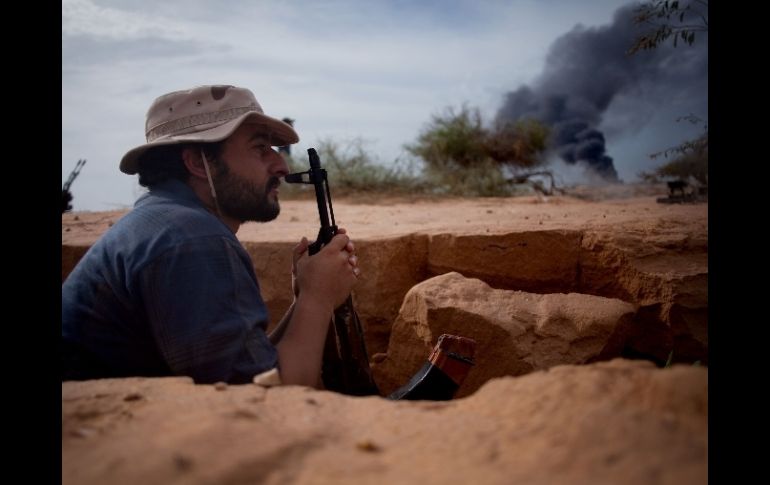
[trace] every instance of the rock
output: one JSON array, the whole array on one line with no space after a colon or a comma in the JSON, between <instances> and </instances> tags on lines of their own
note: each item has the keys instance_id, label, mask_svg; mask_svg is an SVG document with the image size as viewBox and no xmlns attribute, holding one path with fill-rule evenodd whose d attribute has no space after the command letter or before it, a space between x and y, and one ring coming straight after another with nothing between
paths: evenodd
<instances>
[{"instance_id":1,"label":"rock","mask_svg":"<svg viewBox=\"0 0 770 485\"><path fill-rule=\"evenodd\" d=\"M545 231L541 230L489 235L466 235L440 234L431 237L428 254L428 269L433 274L455 271L467 276L481 279L494 287L542 293L558 291L566 292L575 288L578 280L577 272L581 235L579 231L561 230Z\"/></svg>"},{"instance_id":2,"label":"rock","mask_svg":"<svg viewBox=\"0 0 770 485\"><path fill-rule=\"evenodd\" d=\"M273 387L281 385L282 383L278 369L274 368L264 372L257 375L253 378L253 383L259 386L266 387Z\"/></svg>"},{"instance_id":3,"label":"rock","mask_svg":"<svg viewBox=\"0 0 770 485\"><path fill-rule=\"evenodd\" d=\"M708 257L707 242L697 231L690 235L677 233L678 225L658 223L644 227L643 238L630 237L634 228L628 228L625 234L602 231L590 233L583 238L580 265L581 270L580 291L634 302L639 308L633 332L628 341L626 351L664 363L672 350L677 362L708 361Z\"/></svg>"},{"instance_id":4,"label":"rock","mask_svg":"<svg viewBox=\"0 0 770 485\"><path fill-rule=\"evenodd\" d=\"M365 339L369 355L386 351L392 326L405 295L413 286L427 278L428 237L424 235L411 235L401 237L385 238L374 241L363 241L357 244L357 252L362 269L362 273L354 291L354 304L365 331Z\"/></svg>"},{"instance_id":5,"label":"rock","mask_svg":"<svg viewBox=\"0 0 770 485\"><path fill-rule=\"evenodd\" d=\"M481 280L466 278L456 271L432 278L412 288L406 296L393 328L386 358L371 363L375 379L381 392L387 395L405 383L422 366L439 336L444 333L468 337L477 341L475 364L457 393L457 397L469 395L494 376L520 375L562 364L578 364L620 356L635 312L633 305L619 300L580 294L540 294L494 289Z\"/></svg>"}]
</instances>

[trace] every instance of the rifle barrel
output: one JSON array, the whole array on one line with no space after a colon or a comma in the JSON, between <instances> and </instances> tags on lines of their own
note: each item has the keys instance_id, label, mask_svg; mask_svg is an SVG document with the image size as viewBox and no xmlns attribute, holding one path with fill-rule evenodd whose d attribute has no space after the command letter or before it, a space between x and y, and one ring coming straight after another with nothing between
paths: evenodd
<instances>
[{"instance_id":1,"label":"rifle barrel","mask_svg":"<svg viewBox=\"0 0 770 485\"><path fill-rule=\"evenodd\" d=\"M75 167L70 174L62 189L64 191L68 191L72 183L79 173L82 168L87 161L84 159L79 159Z\"/></svg>"}]
</instances>

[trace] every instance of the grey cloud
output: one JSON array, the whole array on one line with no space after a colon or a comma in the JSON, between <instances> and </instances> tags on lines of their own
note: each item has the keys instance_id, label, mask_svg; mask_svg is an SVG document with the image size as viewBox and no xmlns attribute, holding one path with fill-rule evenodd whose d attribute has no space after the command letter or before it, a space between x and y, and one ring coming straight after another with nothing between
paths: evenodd
<instances>
[{"instance_id":1,"label":"grey cloud","mask_svg":"<svg viewBox=\"0 0 770 485\"><path fill-rule=\"evenodd\" d=\"M90 36L79 35L75 36L62 36L62 57L63 63L70 67L81 67L95 65L102 65L125 61L131 61L169 57L175 58L200 54L204 48L201 43L192 40L186 41L171 40L160 38L145 38L129 40L119 40L100 38Z\"/></svg>"}]
</instances>

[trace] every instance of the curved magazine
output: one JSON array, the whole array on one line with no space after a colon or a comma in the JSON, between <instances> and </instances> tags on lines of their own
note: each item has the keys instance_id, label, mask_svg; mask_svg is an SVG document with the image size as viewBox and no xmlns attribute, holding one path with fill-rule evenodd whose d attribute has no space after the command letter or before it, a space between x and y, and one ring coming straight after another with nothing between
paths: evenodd
<instances>
[{"instance_id":1,"label":"curved magazine","mask_svg":"<svg viewBox=\"0 0 770 485\"><path fill-rule=\"evenodd\" d=\"M427 361L409 382L389 395L387 399L398 400L451 400L464 381L474 363L473 359L475 351L476 341L465 337L443 334L439 338L437 343Z\"/></svg>"}]
</instances>

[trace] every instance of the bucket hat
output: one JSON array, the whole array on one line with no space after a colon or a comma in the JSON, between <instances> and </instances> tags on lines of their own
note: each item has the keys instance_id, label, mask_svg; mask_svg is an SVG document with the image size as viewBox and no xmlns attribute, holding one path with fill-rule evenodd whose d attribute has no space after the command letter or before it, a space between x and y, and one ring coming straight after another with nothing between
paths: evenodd
<instances>
[{"instance_id":1,"label":"bucket hat","mask_svg":"<svg viewBox=\"0 0 770 485\"><path fill-rule=\"evenodd\" d=\"M121 159L120 170L130 175L138 172L138 161L142 154L155 147L160 146L194 142L217 142L229 137L242 123L246 122L263 124L271 137L271 144L277 146L289 145L300 141L297 133L288 123L266 115L252 92L248 89L227 85L207 85L165 94L154 100L147 113L145 129L146 143L130 150Z\"/></svg>"}]
</instances>

